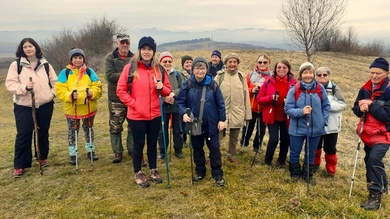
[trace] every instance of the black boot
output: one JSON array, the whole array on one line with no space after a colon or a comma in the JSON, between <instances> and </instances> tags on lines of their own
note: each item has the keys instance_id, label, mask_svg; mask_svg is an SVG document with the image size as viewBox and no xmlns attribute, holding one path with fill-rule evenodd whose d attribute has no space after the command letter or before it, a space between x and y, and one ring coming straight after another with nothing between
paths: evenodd
<instances>
[{"instance_id":1,"label":"black boot","mask_svg":"<svg viewBox=\"0 0 390 219\"><path fill-rule=\"evenodd\" d=\"M97 155L96 156L95 152L90 153L92 152L88 152L87 155L88 159L91 159L91 153L92 155L92 160L95 161L99 159Z\"/></svg>"},{"instance_id":2,"label":"black boot","mask_svg":"<svg viewBox=\"0 0 390 219\"><path fill-rule=\"evenodd\" d=\"M368 200L360 206L366 210L378 210L381 206L381 202L382 194L380 193L378 193L370 191L369 192Z\"/></svg>"},{"instance_id":3,"label":"black boot","mask_svg":"<svg viewBox=\"0 0 390 219\"><path fill-rule=\"evenodd\" d=\"M293 182L297 182L300 178L301 176L301 167L299 163L291 163L290 161L289 165L289 169L291 178Z\"/></svg>"},{"instance_id":4,"label":"black boot","mask_svg":"<svg viewBox=\"0 0 390 219\"><path fill-rule=\"evenodd\" d=\"M76 156L70 156L69 164L70 163L72 165L76 165Z\"/></svg>"},{"instance_id":5,"label":"black boot","mask_svg":"<svg viewBox=\"0 0 390 219\"><path fill-rule=\"evenodd\" d=\"M316 183L314 179L313 178L313 173L314 165L309 165L309 172L307 172L308 170L307 165L305 162L304 165L302 168L302 177L304 181L311 184L312 185L316 185Z\"/></svg>"}]
</instances>

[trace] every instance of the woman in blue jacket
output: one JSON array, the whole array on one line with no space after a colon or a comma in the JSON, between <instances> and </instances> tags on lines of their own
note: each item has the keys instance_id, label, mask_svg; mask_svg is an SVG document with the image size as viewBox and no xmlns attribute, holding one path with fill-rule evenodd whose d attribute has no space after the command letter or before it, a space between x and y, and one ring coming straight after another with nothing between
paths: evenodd
<instances>
[{"instance_id":1,"label":"woman in blue jacket","mask_svg":"<svg viewBox=\"0 0 390 219\"><path fill-rule=\"evenodd\" d=\"M306 182L316 184L312 181L315 152L321 136L326 133L324 127L327 126L330 108L330 104L325 90L323 86L314 80L314 66L309 62L304 62L299 69L299 82L290 88L288 92L284 109L286 113L290 118L289 130L290 140L290 158L289 169L292 180L296 183L301 176ZM304 165L302 169L299 160L302 149L303 143L307 137L308 141L305 147ZM309 160L309 169L308 171L307 164Z\"/></svg>"},{"instance_id":2,"label":"woman in blue jacket","mask_svg":"<svg viewBox=\"0 0 390 219\"><path fill-rule=\"evenodd\" d=\"M218 186L224 186L223 172L221 167L222 165L219 138L219 131L222 131L225 127L225 123L226 117L224 99L221 90L208 72L208 66L207 62L204 58L198 57L193 60L192 69L193 74L181 86L181 88L176 100L180 117L186 123L192 122L192 120L186 113L187 107L191 110L194 117L198 118L200 114L200 110L202 91L203 86L206 86L205 98L203 111L202 122L202 133L197 136L191 136L192 141L192 145L194 152L193 156L195 165L196 175L192 181L200 181L206 176L206 162L204 150L203 148L205 139L210 152L209 153L212 171L212 176L215 180Z\"/></svg>"}]
</instances>

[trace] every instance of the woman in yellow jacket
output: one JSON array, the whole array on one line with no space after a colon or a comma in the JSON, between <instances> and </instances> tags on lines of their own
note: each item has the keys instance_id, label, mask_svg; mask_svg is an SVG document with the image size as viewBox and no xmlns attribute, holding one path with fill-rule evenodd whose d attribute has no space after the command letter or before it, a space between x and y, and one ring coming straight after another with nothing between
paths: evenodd
<instances>
[{"instance_id":1,"label":"woman in yellow jacket","mask_svg":"<svg viewBox=\"0 0 390 219\"><path fill-rule=\"evenodd\" d=\"M56 85L57 97L64 102L64 110L68 125L68 142L70 158L70 165L76 165L76 131L78 132L80 121L81 119L83 123L82 125L85 135L87 156L89 159L98 160L98 158L95 153L94 137L93 128L92 130L94 118L97 112L97 100L101 97L102 91L102 84L94 70L86 67L85 60L85 55L82 49L72 48L69 53L69 57L70 63L60 73L58 77L58 82Z\"/></svg>"}]
</instances>

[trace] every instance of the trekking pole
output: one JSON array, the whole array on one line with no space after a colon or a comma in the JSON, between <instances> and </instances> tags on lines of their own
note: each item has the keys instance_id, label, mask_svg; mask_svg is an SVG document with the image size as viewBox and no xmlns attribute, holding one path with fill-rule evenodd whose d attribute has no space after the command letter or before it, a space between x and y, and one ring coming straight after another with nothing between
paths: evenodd
<instances>
[{"instance_id":1,"label":"trekking pole","mask_svg":"<svg viewBox=\"0 0 390 219\"><path fill-rule=\"evenodd\" d=\"M89 144L90 150L90 154L91 166L94 166L93 160L92 145L93 147L92 143L93 145L92 138L92 130L90 111L90 103L89 88L86 88L86 92L87 94L86 98L87 102L88 116L88 126L89 136L89 140L90 146Z\"/></svg>"},{"instance_id":2,"label":"trekking pole","mask_svg":"<svg viewBox=\"0 0 390 219\"><path fill-rule=\"evenodd\" d=\"M30 90L31 95L32 105L32 117L34 125L34 145L36 156L37 159L40 172L41 175L43 175L43 169L41 163L41 155L40 153L39 142L38 127L36 115L36 111L35 106L36 108L35 101L35 93L33 89ZM29 77L29 81L32 82L32 77Z\"/></svg>"},{"instance_id":3,"label":"trekking pole","mask_svg":"<svg viewBox=\"0 0 390 219\"><path fill-rule=\"evenodd\" d=\"M307 192L309 195L310 183L310 175L309 171L310 173L309 160L309 155L310 157L309 152L310 152L309 147L310 147L309 140L309 125L310 127L309 119L309 115L306 115L306 124L307 128L306 143L306 147L307 155L306 153L307 159Z\"/></svg>"},{"instance_id":4,"label":"trekking pole","mask_svg":"<svg viewBox=\"0 0 390 219\"><path fill-rule=\"evenodd\" d=\"M78 130L77 119L77 100L78 99L74 98L74 93L77 93L77 90L73 90L72 93L72 98L74 106L74 121L75 137L75 145L76 159L76 163L75 170L78 171L78 135L77 128Z\"/></svg>"},{"instance_id":5,"label":"trekking pole","mask_svg":"<svg viewBox=\"0 0 390 219\"><path fill-rule=\"evenodd\" d=\"M193 159L193 153L192 149L193 151L192 144L192 138L191 127L192 123L187 123L187 131L189 132L189 136L190 140L189 138L190 147L189 145L190 153L191 170L191 183L193 187L194 185L194 176ZM185 113L186 113L189 118L191 114L191 112L190 108L186 108Z\"/></svg>"},{"instance_id":6,"label":"trekking pole","mask_svg":"<svg viewBox=\"0 0 390 219\"><path fill-rule=\"evenodd\" d=\"M260 120L259 111L256 119L257 126L257 130L258 136L257 136L259 139L259 147L256 151L251 164L251 166L252 168L255 162L256 158L256 157L259 152L261 149L260 134Z\"/></svg>"},{"instance_id":7,"label":"trekking pole","mask_svg":"<svg viewBox=\"0 0 390 219\"><path fill-rule=\"evenodd\" d=\"M169 134L168 132L169 136L169 161L171 161L172 153L172 143L173 139L172 126L172 114L170 114L169 127Z\"/></svg>"},{"instance_id":8,"label":"trekking pole","mask_svg":"<svg viewBox=\"0 0 390 219\"><path fill-rule=\"evenodd\" d=\"M351 198L352 191L354 180L355 172L357 164L357 160L360 148L361 143L361 139L363 128L363 126L365 122L365 118L366 114L364 112L362 116L362 121L361 126L359 132L359 138L357 147L356 154L354 162L353 170L352 172L351 183L349 193L349 198Z\"/></svg>"},{"instance_id":9,"label":"trekking pole","mask_svg":"<svg viewBox=\"0 0 390 219\"><path fill-rule=\"evenodd\" d=\"M245 145L246 141L247 132L248 132L249 121L246 121L245 128L245 130L242 143L241 145L239 154L241 154L244 152L242 151Z\"/></svg>"},{"instance_id":10,"label":"trekking pole","mask_svg":"<svg viewBox=\"0 0 390 219\"><path fill-rule=\"evenodd\" d=\"M161 91L163 89L157 89L158 94L159 98L159 102L161 115L161 124L162 130L163 140L165 155L166 170L167 180L167 187L170 188L171 188L170 182L169 169L168 157L167 153L167 149L166 140L165 131L164 126L165 128L164 122L163 107ZM157 82L159 82L161 81L157 79ZM164 77L164 75L161 76Z\"/></svg>"}]
</instances>

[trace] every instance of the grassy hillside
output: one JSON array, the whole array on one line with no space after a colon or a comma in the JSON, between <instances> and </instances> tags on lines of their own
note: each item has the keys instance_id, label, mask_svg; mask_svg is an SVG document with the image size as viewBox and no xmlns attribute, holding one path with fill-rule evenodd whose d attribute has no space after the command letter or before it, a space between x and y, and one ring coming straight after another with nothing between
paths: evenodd
<instances>
[{"instance_id":1,"label":"grassy hillside","mask_svg":"<svg viewBox=\"0 0 390 219\"><path fill-rule=\"evenodd\" d=\"M352 197L348 198L351 176L358 138L354 131L358 120L350 110L359 88L369 77L367 70L374 57L363 57L332 53L319 53L314 63L315 67L326 66L333 70L331 78L341 87L348 105L343 114L342 130L339 136L338 150L339 162L335 179L326 178L324 163L316 174L317 185L310 188L309 194L303 180L296 184L291 183L288 170L265 166L261 164L265 148L263 145L263 154L258 155L256 165L251 169L250 164L254 155L251 144L238 159L238 165L230 164L226 158L227 143L222 142L223 166L227 186L221 188L214 186L209 167L205 180L191 187L190 161L188 148L183 149L186 159L178 160L173 155L169 165L171 177L171 188L167 188L164 161L158 159L158 167L165 181L159 185L152 184L148 189L142 189L135 185L131 159L126 156L121 164L111 164L112 154L109 138L106 85L102 71L100 73L104 86L104 95L99 101L99 111L94 123L96 150L99 159L92 168L85 154L84 141L81 133L79 140L80 169L77 173L68 163L67 127L61 104L57 99L50 134L51 148L48 161L50 165L44 169L44 176L40 175L36 161L20 180L12 178L15 129L11 94L6 91L4 84L6 69L0 70L0 99L2 103L0 106L2 135L0 135L0 200L1 218L221 218L387 218L390 212L389 195L384 195L383 200L384 206L378 212L368 212L361 209L360 204L367 196L363 158L364 150L360 151ZM267 52L272 60L271 68L276 60L284 58L291 62L294 72L297 72L300 64L305 61L305 53L274 51ZM239 53L242 60L239 68L245 72L252 70L257 54L261 51L234 51ZM179 66L181 55L210 57L211 51L174 52L174 66ZM225 55L229 51L223 50L221 54Z\"/></svg>"}]
</instances>

